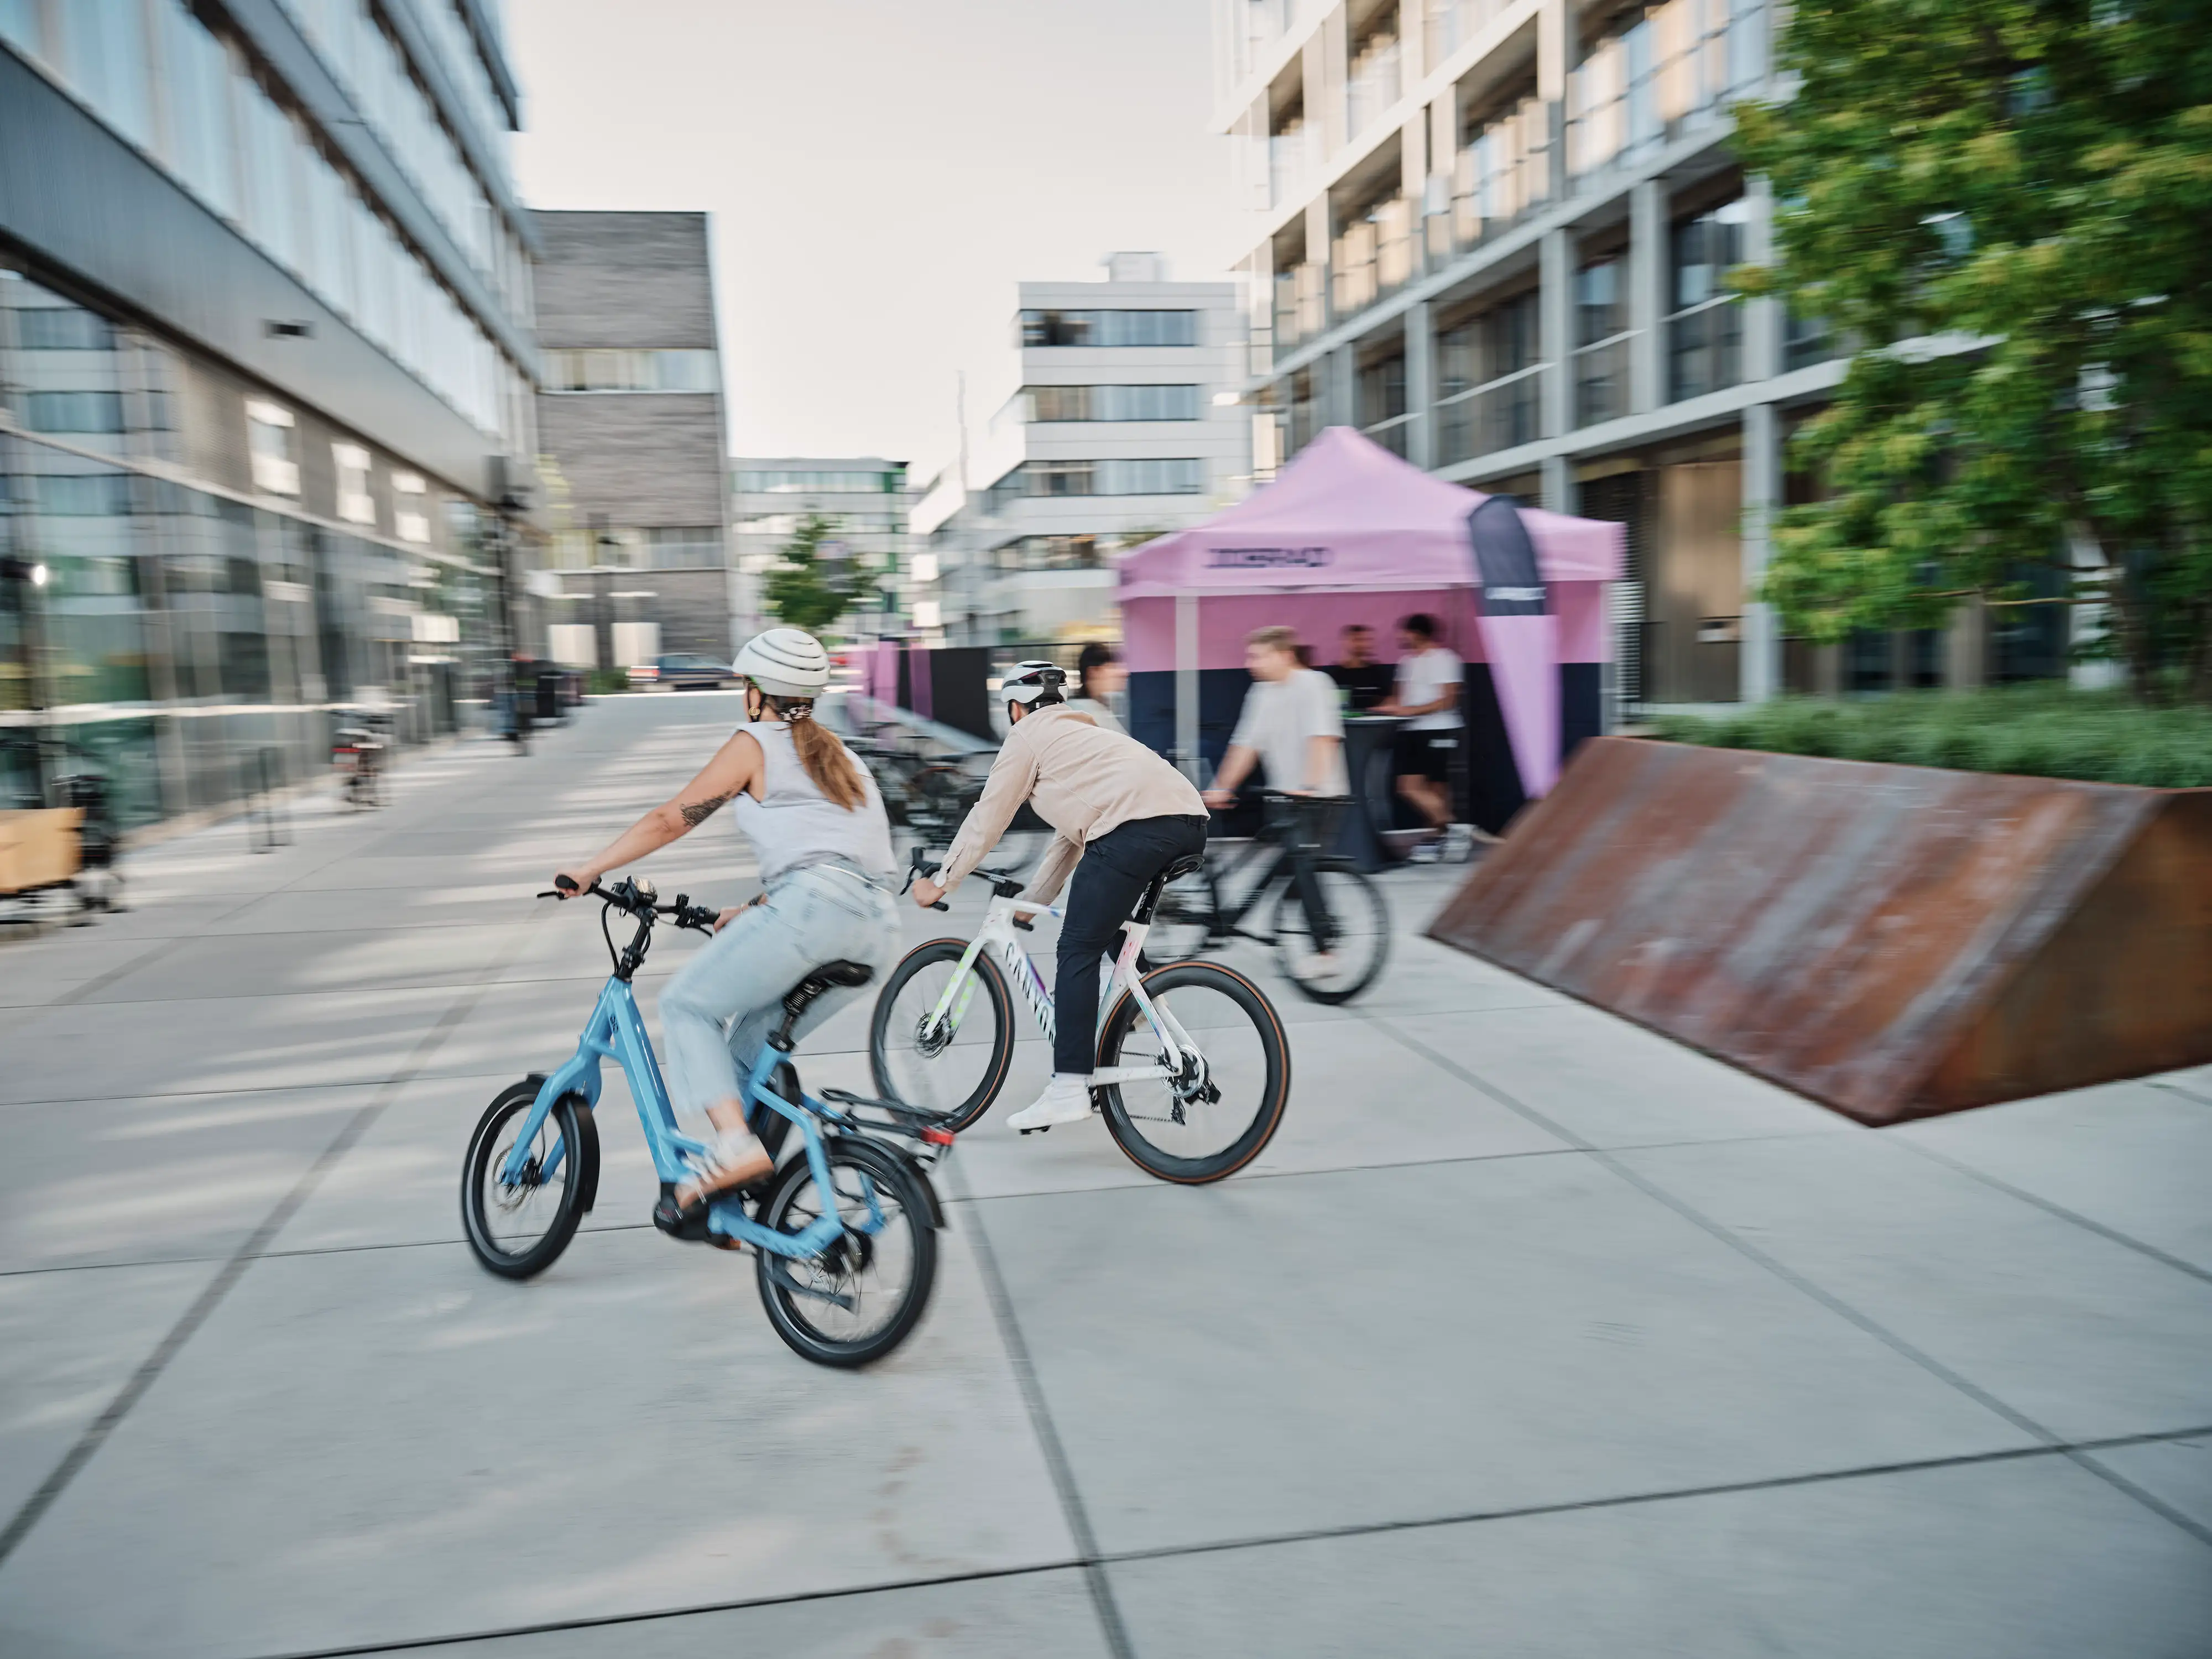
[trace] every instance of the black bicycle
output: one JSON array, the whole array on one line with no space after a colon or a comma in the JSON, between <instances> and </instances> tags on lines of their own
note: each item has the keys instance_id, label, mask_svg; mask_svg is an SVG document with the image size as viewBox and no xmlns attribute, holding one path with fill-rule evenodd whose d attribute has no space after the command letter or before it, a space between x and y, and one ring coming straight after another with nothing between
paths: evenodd
<instances>
[{"instance_id":1,"label":"black bicycle","mask_svg":"<svg viewBox=\"0 0 2212 1659\"><path fill-rule=\"evenodd\" d=\"M1366 988L1380 973L1388 957L1391 928L1388 904L1379 887L1346 860L1326 854L1342 802L1271 793L1263 796L1261 831L1239 856L1225 860L1211 858L1201 871L1168 888L1158 906L1146 951L1151 961L1188 961L1237 937L1272 945L1286 975L1310 1000L1327 1004L1344 1004Z\"/></svg>"}]
</instances>

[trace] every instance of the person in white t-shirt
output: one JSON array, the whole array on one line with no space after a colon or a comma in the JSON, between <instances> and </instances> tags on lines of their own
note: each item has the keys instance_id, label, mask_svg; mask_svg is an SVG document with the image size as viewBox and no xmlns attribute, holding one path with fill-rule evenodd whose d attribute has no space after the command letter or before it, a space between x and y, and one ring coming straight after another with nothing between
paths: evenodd
<instances>
[{"instance_id":1,"label":"person in white t-shirt","mask_svg":"<svg viewBox=\"0 0 2212 1659\"><path fill-rule=\"evenodd\" d=\"M1267 787L1281 792L1340 798L1350 793L1343 750L1343 727L1337 688L1328 675L1301 665L1296 630L1280 626L1258 629L1247 638L1246 666L1253 678L1228 749L1206 799L1208 805L1229 806L1256 763L1264 767Z\"/></svg>"},{"instance_id":2,"label":"person in white t-shirt","mask_svg":"<svg viewBox=\"0 0 2212 1659\"><path fill-rule=\"evenodd\" d=\"M1338 686L1328 675L1304 665L1296 630L1276 625L1255 630L1247 637L1246 665L1252 677L1237 727L1205 803L1214 808L1230 807L1256 763L1264 767L1267 788L1281 793L1341 799L1350 795ZM1305 910L1314 938L1325 937L1323 902L1310 860L1300 855L1291 861L1291 890ZM1303 978L1327 979L1337 970L1337 957L1333 951L1316 950L1298 959L1291 971Z\"/></svg>"},{"instance_id":3,"label":"person in white t-shirt","mask_svg":"<svg viewBox=\"0 0 2212 1659\"><path fill-rule=\"evenodd\" d=\"M1414 612L1400 622L1401 651L1394 696L1376 711L1407 718L1397 740L1397 786L1400 793L1427 822L1434 835L1412 854L1419 862L1439 858L1453 832L1452 769L1462 745L1464 722L1459 706L1465 667L1458 654L1437 642L1438 623L1432 615Z\"/></svg>"}]
</instances>

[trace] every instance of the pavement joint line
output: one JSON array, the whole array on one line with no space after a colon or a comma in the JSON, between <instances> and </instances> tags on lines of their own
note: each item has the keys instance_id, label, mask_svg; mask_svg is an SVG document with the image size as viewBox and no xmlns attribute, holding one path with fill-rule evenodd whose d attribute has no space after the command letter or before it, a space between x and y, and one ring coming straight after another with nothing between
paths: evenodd
<instances>
[{"instance_id":1,"label":"pavement joint line","mask_svg":"<svg viewBox=\"0 0 2212 1659\"><path fill-rule=\"evenodd\" d=\"M2143 1079L2148 1086L2183 1097L2200 1105L2212 1105L2212 1097L2197 1093L2193 1090L2167 1080L2159 1079Z\"/></svg>"},{"instance_id":2,"label":"pavement joint line","mask_svg":"<svg viewBox=\"0 0 2212 1659\"><path fill-rule=\"evenodd\" d=\"M1454 1071L1473 1086L1553 1133L1583 1145L1592 1158L1625 1182L1670 1210L1972 1401L2055 1450L2067 1450L2064 1438L1941 1362L1842 1299L1643 1176L1605 1150L1592 1146L1545 1115L1401 1031L1400 1039ZM2097 1463L2067 1451L2073 1462L2203 1543L2212 1544L2212 1532ZM1388 1023L1376 1017L1375 1023L1388 1030Z\"/></svg>"},{"instance_id":3,"label":"pavement joint line","mask_svg":"<svg viewBox=\"0 0 2212 1659\"><path fill-rule=\"evenodd\" d=\"M2209 1431L2191 1430L2140 1434L2076 1443L2013 1448L1686 1487L1328 1528L1114 1553L1103 1558L1109 1565L1434 1528L1639 1506L1998 1463L2063 1457L2078 1460L2077 1455L2200 1437ZM2191 1525L2187 1528L2204 1538L2203 1530Z\"/></svg>"},{"instance_id":4,"label":"pavement joint line","mask_svg":"<svg viewBox=\"0 0 2212 1659\"><path fill-rule=\"evenodd\" d=\"M1644 1506L1677 1501L2038 1459L2212 1436L2212 1425L2197 1428L2103 1438L2059 1447L2028 1447L1601 1498L1251 1536L1111 1553L1099 1557L1102 1565L1121 1565L1577 1512ZM363 1659L368 1656L601 1628L960 1584L1038 1576L1079 1568L1085 1564L1073 1558L1038 1564L789 1594L582 1617L551 1622L405 1638L386 1643L298 1650L261 1656L261 1659Z\"/></svg>"},{"instance_id":5,"label":"pavement joint line","mask_svg":"<svg viewBox=\"0 0 2212 1659\"><path fill-rule=\"evenodd\" d=\"M2009 1182L1917 1141L1906 1138L1900 1142L1917 1153L1968 1177L2208 1284L2212 1282L2212 1272Z\"/></svg>"},{"instance_id":6,"label":"pavement joint line","mask_svg":"<svg viewBox=\"0 0 2212 1659\"><path fill-rule=\"evenodd\" d=\"M125 1100L143 1101L187 1100L269 1093L273 1094L301 1093L316 1091L380 1089L401 1079L395 1075L388 1074L354 1079L294 1084L241 1085L206 1089L154 1091L137 1093L103 1092L91 1097L54 1097L18 1102L0 1102L0 1111L105 1103ZM495 1073L433 1073L432 1080L454 1081L477 1076L488 1079L506 1078L505 1071Z\"/></svg>"},{"instance_id":7,"label":"pavement joint line","mask_svg":"<svg viewBox=\"0 0 2212 1659\"><path fill-rule=\"evenodd\" d=\"M1134 1659L1135 1650L1121 1614L1073 1473L1051 1414L980 1212L972 1216L969 1232L992 1312L1077 1552L1104 1641L1114 1659ZM947 1179L965 1188L965 1177L956 1162L946 1166Z\"/></svg>"},{"instance_id":8,"label":"pavement joint line","mask_svg":"<svg viewBox=\"0 0 2212 1659\"><path fill-rule=\"evenodd\" d=\"M484 982L456 1000L416 1043L407 1061L374 1098L360 1107L239 1249L234 1251L103 1410L0 1532L0 1565L3 1565L228 1293L265 1247L307 1201L324 1177L359 1140L369 1127L475 1007L489 983L489 969ZM509 954L520 951L527 922L515 925Z\"/></svg>"},{"instance_id":9,"label":"pavement joint line","mask_svg":"<svg viewBox=\"0 0 2212 1659\"><path fill-rule=\"evenodd\" d=\"M366 1656L427 1650L466 1643L487 1642L661 1621L723 1613L837 1601L850 1597L1026 1577L1074 1570L1081 1565L1072 1558L1013 1567L979 1569L966 1572L622 1613L583 1616L543 1623L399 1639L386 1643L307 1650L292 1650L261 1656L259 1659L362 1659Z\"/></svg>"}]
</instances>

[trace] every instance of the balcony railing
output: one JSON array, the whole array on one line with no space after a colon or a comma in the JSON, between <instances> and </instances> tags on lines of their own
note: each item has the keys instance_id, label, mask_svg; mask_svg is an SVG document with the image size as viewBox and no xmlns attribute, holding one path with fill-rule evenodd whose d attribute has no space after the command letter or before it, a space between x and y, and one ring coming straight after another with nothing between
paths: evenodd
<instances>
[{"instance_id":1,"label":"balcony railing","mask_svg":"<svg viewBox=\"0 0 2212 1659\"><path fill-rule=\"evenodd\" d=\"M1668 0L1624 32L1601 43L1568 77L1568 172L1577 180L1610 167L1632 165L1696 126L1726 119L1729 103L1753 91L1767 70L1766 0Z\"/></svg>"},{"instance_id":2,"label":"balcony railing","mask_svg":"<svg viewBox=\"0 0 2212 1659\"><path fill-rule=\"evenodd\" d=\"M1474 39L1482 29L1510 7L1513 0L1425 0L1424 27L1426 47L1422 62L1431 70L1442 64L1444 58Z\"/></svg>"},{"instance_id":3,"label":"balcony railing","mask_svg":"<svg viewBox=\"0 0 2212 1659\"><path fill-rule=\"evenodd\" d=\"M1451 201L1443 210L1427 215L1424 232L1431 260L1439 262L1506 231L1551 198L1550 106L1533 96L1489 125L1455 157Z\"/></svg>"},{"instance_id":4,"label":"balcony railing","mask_svg":"<svg viewBox=\"0 0 2212 1659\"><path fill-rule=\"evenodd\" d=\"M1394 198L1376 207L1366 217L1349 227L1334 243L1331 259L1332 299L1335 320L1344 320L1396 290L1413 276L1415 267L1412 204L1402 198Z\"/></svg>"},{"instance_id":5,"label":"balcony railing","mask_svg":"<svg viewBox=\"0 0 2212 1659\"><path fill-rule=\"evenodd\" d=\"M1309 261L1277 274L1274 279L1273 349L1280 354L1321 333L1327 325L1324 269L1318 262Z\"/></svg>"},{"instance_id":6,"label":"balcony railing","mask_svg":"<svg viewBox=\"0 0 2212 1659\"><path fill-rule=\"evenodd\" d=\"M1572 357L1576 426L1583 427L1617 418L1629 413L1630 354L1636 334L1626 331L1577 349Z\"/></svg>"},{"instance_id":7,"label":"balcony railing","mask_svg":"<svg viewBox=\"0 0 2212 1659\"><path fill-rule=\"evenodd\" d=\"M1401 52L1395 35L1376 36L1358 53L1348 67L1346 87L1346 135L1358 137L1400 99L1401 89Z\"/></svg>"},{"instance_id":8,"label":"balcony railing","mask_svg":"<svg viewBox=\"0 0 2212 1659\"><path fill-rule=\"evenodd\" d=\"M1665 321L1669 356L1668 398L1673 401L1685 400L1740 384L1742 377L1742 303L1735 295L1724 295L1674 314Z\"/></svg>"},{"instance_id":9,"label":"balcony railing","mask_svg":"<svg viewBox=\"0 0 2212 1659\"><path fill-rule=\"evenodd\" d=\"M1407 412L1363 428L1364 434L1401 459L1407 459L1411 425L1416 416Z\"/></svg>"},{"instance_id":10,"label":"balcony railing","mask_svg":"<svg viewBox=\"0 0 2212 1659\"><path fill-rule=\"evenodd\" d=\"M1540 375L1545 365L1536 364L1440 399L1436 409L1438 465L1448 465L1536 441L1540 432Z\"/></svg>"},{"instance_id":11,"label":"balcony railing","mask_svg":"<svg viewBox=\"0 0 2212 1659\"><path fill-rule=\"evenodd\" d=\"M1270 207L1277 210L1304 200L1312 191L1312 185L1322 167L1322 135L1319 129L1298 122L1267 139L1267 155Z\"/></svg>"}]
</instances>

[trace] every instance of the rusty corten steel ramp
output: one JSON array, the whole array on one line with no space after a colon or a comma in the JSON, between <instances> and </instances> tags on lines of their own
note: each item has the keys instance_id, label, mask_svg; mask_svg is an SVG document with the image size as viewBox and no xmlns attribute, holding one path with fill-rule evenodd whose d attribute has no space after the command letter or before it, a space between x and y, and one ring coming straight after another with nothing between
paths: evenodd
<instances>
[{"instance_id":1,"label":"rusty corten steel ramp","mask_svg":"<svg viewBox=\"0 0 2212 1659\"><path fill-rule=\"evenodd\" d=\"M1431 935L1793 1088L1874 1125L2212 1060L2212 790L2162 791L1607 738L1585 743L1551 795L1524 814L1433 922Z\"/></svg>"}]
</instances>

